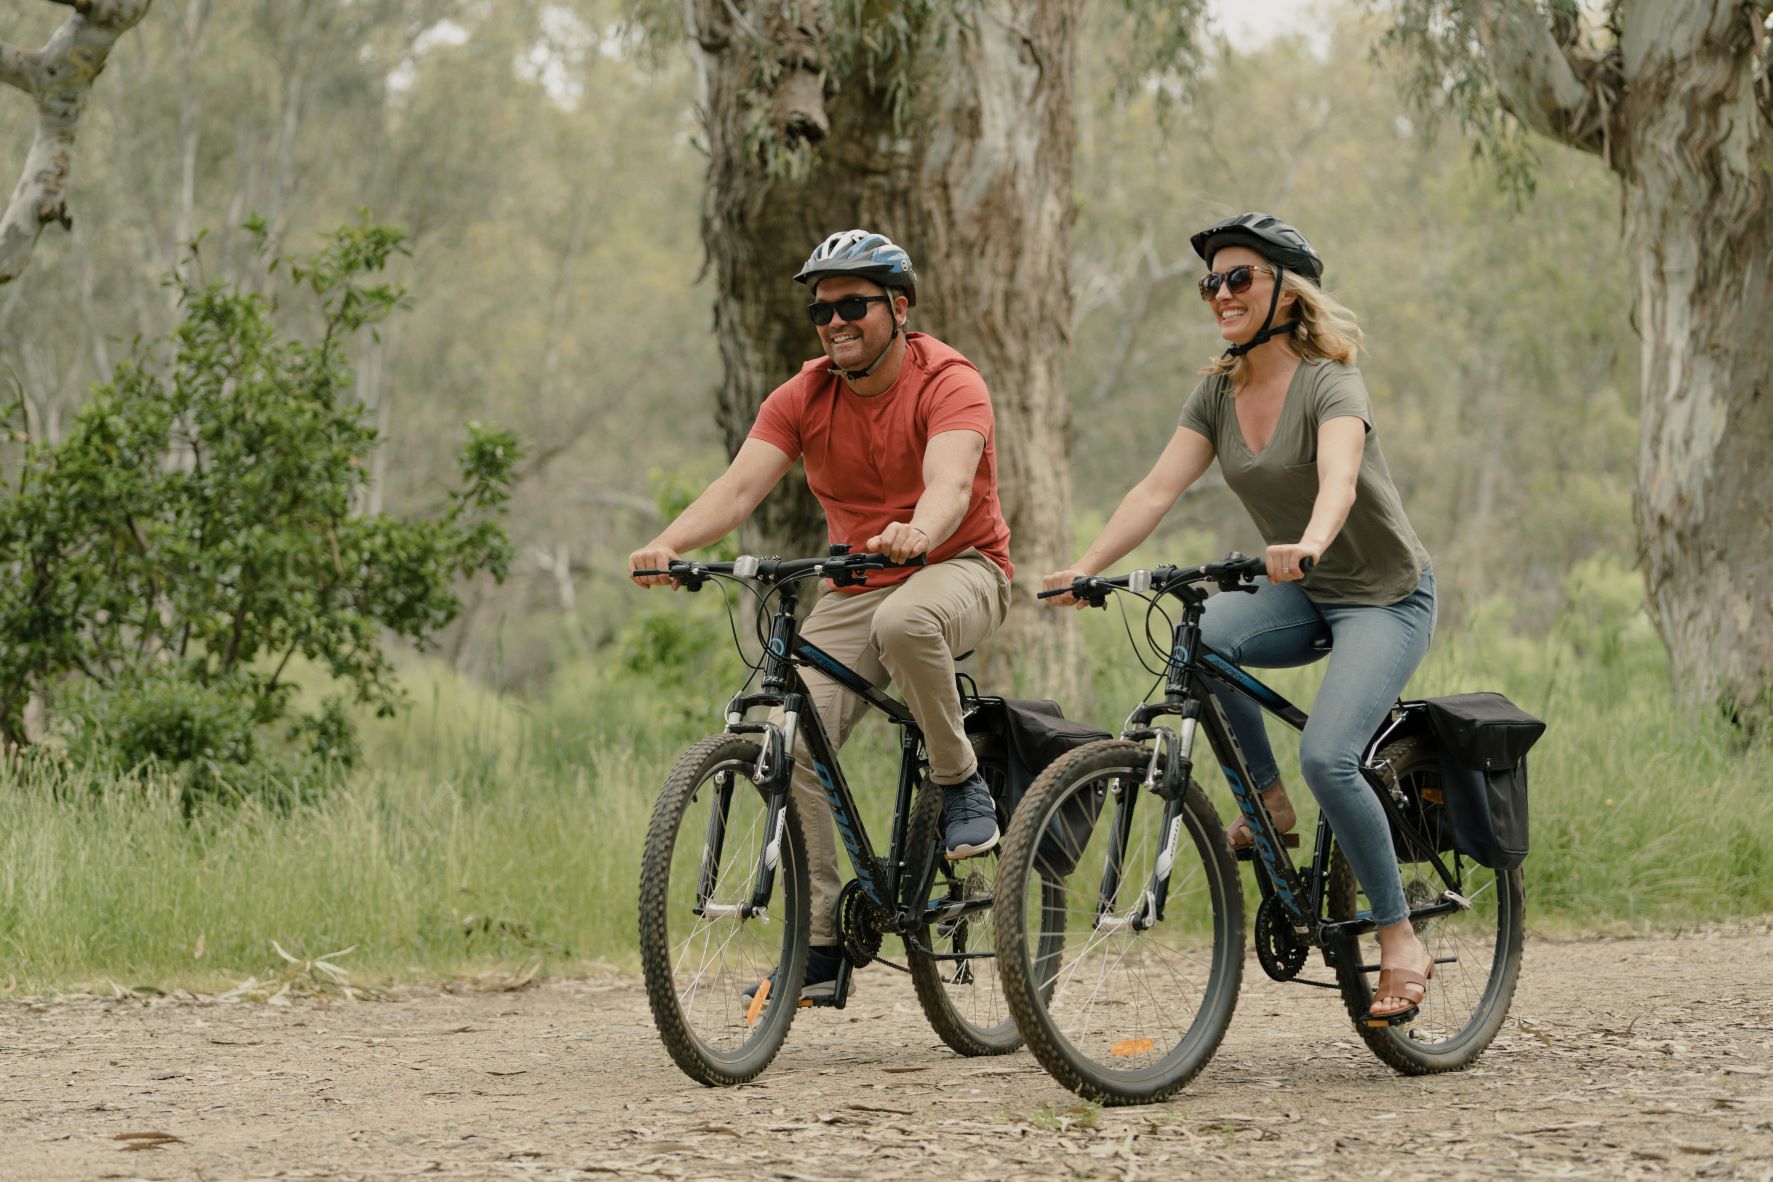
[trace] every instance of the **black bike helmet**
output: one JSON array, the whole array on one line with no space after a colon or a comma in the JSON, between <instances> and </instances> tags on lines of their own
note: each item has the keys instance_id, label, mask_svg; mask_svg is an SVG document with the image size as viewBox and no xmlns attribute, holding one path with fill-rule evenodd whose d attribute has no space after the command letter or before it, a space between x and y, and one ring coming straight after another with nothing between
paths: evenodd
<instances>
[{"instance_id":1,"label":"black bike helmet","mask_svg":"<svg viewBox=\"0 0 1773 1182\"><path fill-rule=\"evenodd\" d=\"M796 282L812 285L820 278L836 274L857 275L874 281L886 288L903 290L911 307L916 305L916 276L908 253L883 235L861 229L835 232L818 245L794 277Z\"/></svg>"},{"instance_id":2,"label":"black bike helmet","mask_svg":"<svg viewBox=\"0 0 1773 1182\"><path fill-rule=\"evenodd\" d=\"M1299 274L1322 286L1323 260L1301 233L1294 227L1269 214L1250 212L1227 219L1193 235L1190 241L1197 254L1211 267L1213 257L1220 248L1232 245L1243 245L1255 250L1276 265Z\"/></svg>"},{"instance_id":3,"label":"black bike helmet","mask_svg":"<svg viewBox=\"0 0 1773 1182\"><path fill-rule=\"evenodd\" d=\"M1216 252L1227 246L1242 245L1254 250L1270 262L1276 271L1269 307L1261 328L1246 344L1228 347L1225 356L1240 357L1277 335L1291 334L1297 326L1296 320L1277 325L1272 324L1281 288L1282 272L1294 271L1320 286L1324 267L1321 258L1297 229L1267 213L1249 212L1220 222L1191 236L1191 245L1210 269Z\"/></svg>"}]
</instances>

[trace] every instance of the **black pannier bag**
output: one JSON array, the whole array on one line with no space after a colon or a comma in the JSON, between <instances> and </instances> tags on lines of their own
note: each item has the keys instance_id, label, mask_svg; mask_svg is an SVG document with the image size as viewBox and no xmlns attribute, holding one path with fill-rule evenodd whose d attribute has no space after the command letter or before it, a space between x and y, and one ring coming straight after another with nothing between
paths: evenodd
<instances>
[{"instance_id":1,"label":"black pannier bag","mask_svg":"<svg viewBox=\"0 0 1773 1182\"><path fill-rule=\"evenodd\" d=\"M1068 752L1089 743L1114 737L1107 731L1065 717L1055 701L984 698L966 724L978 740L1002 745L1006 774L1004 783L991 785L997 801L1000 828L1007 830L1011 816L1032 783L1047 767ZM1037 852L1037 864L1057 877L1068 876L1075 867L1076 858L1094 825L1099 804L1075 797L1052 820Z\"/></svg>"},{"instance_id":2,"label":"black pannier bag","mask_svg":"<svg viewBox=\"0 0 1773 1182\"><path fill-rule=\"evenodd\" d=\"M1498 692L1481 692L1425 700L1428 718L1438 745L1447 813L1455 847L1479 863L1495 869L1511 869L1521 865L1528 853L1528 783L1526 754L1547 728L1543 721L1523 711Z\"/></svg>"}]
</instances>

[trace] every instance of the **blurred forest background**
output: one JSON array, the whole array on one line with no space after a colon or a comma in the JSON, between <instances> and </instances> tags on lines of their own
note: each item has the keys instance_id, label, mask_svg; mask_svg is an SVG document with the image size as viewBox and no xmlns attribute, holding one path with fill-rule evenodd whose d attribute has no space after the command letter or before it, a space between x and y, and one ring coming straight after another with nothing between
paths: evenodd
<instances>
[{"instance_id":1,"label":"blurred forest background","mask_svg":"<svg viewBox=\"0 0 1773 1182\"><path fill-rule=\"evenodd\" d=\"M379 972L483 956L621 956L643 814L676 745L710 728L739 671L718 599L641 594L623 578L625 558L727 462L714 399L721 369L701 232L705 156L693 69L680 48L638 32L616 0L162 0L115 48L82 122L71 193L72 231L48 230L22 278L0 289L0 371L32 441L61 439L93 386L180 318L168 272L262 287L251 216L290 254L361 218L407 228L411 254L390 264L412 306L351 343L354 389L382 436L367 483L371 511L427 513L446 500L465 421L508 427L523 444L509 511L510 576L476 578L434 655L402 658L413 703L399 720L365 721L367 758L350 791L295 815L215 816L196 850L176 806L90 783L97 802L5 772L20 804L0 844L0 923L29 980L63 980L102 964L150 975L279 969L265 938L316 954L356 943ZM1554 720L1536 813L1537 895L1549 923L1657 922L1772 906L1773 822L1765 806L1766 750L1672 710L1666 654L1644 615L1631 508L1638 453L1640 355L1617 180L1597 157L1542 145L1531 191L1510 190L1452 122L1433 130L1399 88L1399 64L1375 50L1386 25L1367 3L1329 0L1309 28L1229 42L1207 30L1195 76L1126 83L1124 19L1088 19L1078 28L1070 395L1073 535L1080 546L1157 453L1218 339L1198 299L1188 234L1231 212L1271 210L1303 229L1327 260L1326 289L1356 310L1368 335L1363 365L1392 472L1437 569L1442 614L1423 692L1494 687ZM1260 545L1242 510L1212 475L1179 505L1141 556L1186 563ZM1074 710L1113 723L1137 696L1118 620L1085 621L1094 696L1078 693ZM1678 791L1744 818L1709 872L1679 864L1684 839L1667 817ZM68 14L53 4L13 2L0 11L0 42L39 46ZM16 170L33 118L28 102L0 94L0 165ZM1558 851L1592 850L1602 813L1616 808L1620 859L1565 866ZM130 865L153 867L154 891L131 889ZM227 903L203 887L206 876L232 883ZM1280 683L1309 702L1311 675ZM105 865L118 841L140 862Z\"/></svg>"},{"instance_id":2,"label":"blurred forest background","mask_svg":"<svg viewBox=\"0 0 1773 1182\"><path fill-rule=\"evenodd\" d=\"M711 401L719 370L699 233L702 169L691 72L676 52L647 52L611 4L161 3L114 51L81 130L71 235L47 234L29 273L0 292L0 359L23 386L33 434L52 439L138 338L165 334L178 313L161 279L200 229L205 277L260 281L247 216L262 215L289 251L359 214L410 230L412 307L356 352L357 391L386 437L376 461L373 505L399 511L437 502L464 420L498 421L529 445L510 522L517 558L505 587L479 586L446 648L455 666L497 687L527 687L606 647L644 602L621 578L627 552L658 529L661 498L696 490L726 463ZM1164 112L1157 93L1119 94L1111 44L1080 53L1074 344L1068 361L1081 535L1153 458L1217 339L1192 287L1201 269L1186 240L1195 229L1243 208L1276 210L1306 231L1328 260L1328 288L1360 313L1370 341L1364 367L1402 493L1446 587L1443 628L1490 595L1508 594L1520 628L1542 629L1561 601L1564 572L1591 557L1631 567L1630 490L1636 457L1638 356L1615 184L1596 160L1546 151L1535 192L1518 208L1456 133L1429 142L1374 49L1376 27L1349 3L1314 37L1280 35L1247 56L1221 47L1185 107ZM1190 495L1168 524L1210 535L1212 549L1258 544L1236 503L1221 490ZM6 41L38 44L60 19L52 5L19 5ZM29 105L0 104L5 143L24 143Z\"/></svg>"}]
</instances>

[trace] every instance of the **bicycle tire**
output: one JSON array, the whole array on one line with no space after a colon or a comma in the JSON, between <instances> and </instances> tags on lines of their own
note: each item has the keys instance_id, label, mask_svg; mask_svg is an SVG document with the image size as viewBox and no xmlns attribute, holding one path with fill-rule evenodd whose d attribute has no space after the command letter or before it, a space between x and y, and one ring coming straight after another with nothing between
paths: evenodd
<instances>
[{"instance_id":1,"label":"bicycle tire","mask_svg":"<svg viewBox=\"0 0 1773 1182\"><path fill-rule=\"evenodd\" d=\"M1180 800L1179 830L1164 913L1155 926L1140 931L1126 919L1138 909L1125 903L1143 892L1162 846L1164 801L1141 787L1151 757L1149 748L1123 740L1104 740L1079 748L1047 767L1019 806L1005 842L999 873L1000 898L996 909L997 945L1006 998L1030 1050L1057 1081L1090 1101L1118 1105L1160 1101L1184 1087L1212 1058L1231 1020L1242 975L1244 931L1242 887L1218 817L1199 786L1191 781ZM1103 871L1112 847L1121 849L1122 882L1101 916ZM1058 886L1055 907L1028 887L1035 877L1051 878Z\"/></svg>"},{"instance_id":2,"label":"bicycle tire","mask_svg":"<svg viewBox=\"0 0 1773 1182\"><path fill-rule=\"evenodd\" d=\"M810 908L804 839L792 801L785 810L775 882L767 918L696 914L705 854L714 845L711 818L722 795L728 799L711 903L728 907L750 902L768 815L763 794L750 777L760 753L757 743L728 733L702 739L686 750L665 780L646 837L639 891L639 946L649 1002L660 1037L673 1060L690 1077L708 1086L746 1083L768 1066L783 1043L799 1004L798 989L772 989L757 1007L743 993L781 966L777 981L799 982L804 975L810 934Z\"/></svg>"},{"instance_id":3,"label":"bicycle tire","mask_svg":"<svg viewBox=\"0 0 1773 1182\"><path fill-rule=\"evenodd\" d=\"M917 925L907 940L907 963L920 1006L935 1032L947 1046L965 1057L1010 1054L1022 1045L1022 1038L1004 997L996 955L963 961L943 960L917 949L916 944L939 954L995 952L995 929L990 908L953 921ZM978 857L950 863L944 857L942 787L927 779L914 801L906 830L907 862L902 904L929 912L939 901L960 898L977 901L995 896L1002 846ZM1000 757L981 754L979 771L997 794L1006 773Z\"/></svg>"},{"instance_id":4,"label":"bicycle tire","mask_svg":"<svg viewBox=\"0 0 1773 1182\"><path fill-rule=\"evenodd\" d=\"M1403 1075L1422 1075L1458 1070L1475 1061L1490 1044L1506 1018L1518 980L1524 936L1524 887L1521 869L1491 870L1454 851L1440 855L1455 875L1457 892L1472 903L1471 909L1416 922L1416 931L1437 963L1417 1017L1404 1025L1369 1027L1365 1020L1373 1000L1378 958L1376 935L1334 941L1337 981L1349 1015L1363 1041L1377 1057ZM1398 858L1407 900L1414 907L1437 899L1445 886L1419 849L1445 830L1433 799L1440 784L1439 758L1423 739L1410 737L1385 746L1379 757L1389 762L1406 800L1405 823L1396 840L1405 847ZM1338 846L1332 854L1327 903L1331 920L1354 918L1365 910L1365 901L1344 852Z\"/></svg>"}]
</instances>

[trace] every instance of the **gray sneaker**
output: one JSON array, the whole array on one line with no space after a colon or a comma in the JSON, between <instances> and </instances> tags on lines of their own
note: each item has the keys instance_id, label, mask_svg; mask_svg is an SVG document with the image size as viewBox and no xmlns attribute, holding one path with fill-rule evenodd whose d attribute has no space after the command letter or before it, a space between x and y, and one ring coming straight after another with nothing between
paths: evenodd
<instances>
[{"instance_id":1,"label":"gray sneaker","mask_svg":"<svg viewBox=\"0 0 1773 1182\"><path fill-rule=\"evenodd\" d=\"M988 786L976 771L967 780L955 785L944 786L945 836L946 859L955 861L986 853L997 845L999 836L995 805Z\"/></svg>"}]
</instances>

